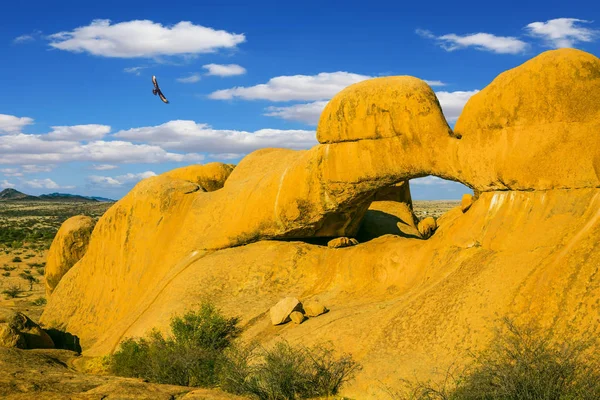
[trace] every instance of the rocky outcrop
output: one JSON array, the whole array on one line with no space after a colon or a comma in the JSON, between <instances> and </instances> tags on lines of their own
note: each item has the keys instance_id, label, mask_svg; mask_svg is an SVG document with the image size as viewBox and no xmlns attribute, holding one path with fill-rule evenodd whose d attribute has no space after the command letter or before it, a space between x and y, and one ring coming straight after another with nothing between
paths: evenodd
<instances>
[{"instance_id":1,"label":"rocky outcrop","mask_svg":"<svg viewBox=\"0 0 600 400\"><path fill-rule=\"evenodd\" d=\"M546 52L501 76L469 100L453 131L446 124L434 93L423 81L409 77L374 78L348 87L333 98L324 111L316 131L320 144L307 151L264 149L251 153L238 164L218 190L204 192L195 181L162 175L145 179L105 213L96 226L86 255L65 275L51 297L41 320L46 325L56 324L79 337L86 356L111 353L123 338L143 335L153 328L168 329L170 317L203 298L211 298L226 314L241 315L245 338L267 345L281 339L309 345L331 340L339 351L352 353L364 368L343 394L356 398L382 398L383 389L372 382L396 386L402 377L430 377L433 369L466 361L469 352L488 344L495 315L515 314L522 319L533 317L555 335L576 327L586 336L600 335L596 312L600 294L596 269L600 262L600 135L600 59L572 48ZM358 236L371 207L391 200L374 201L385 188L428 174L465 183L478 197L465 214L459 206L437 219L435 233L425 241L407 211L392 227L403 234L371 234L370 240L342 251L301 241L307 239ZM292 327L274 327L267 310L292 292L303 298L316 298L336 310Z\"/></svg>"},{"instance_id":2,"label":"rocky outcrop","mask_svg":"<svg viewBox=\"0 0 600 400\"><path fill-rule=\"evenodd\" d=\"M0 347L16 348L23 349L54 348L54 343L48 334L35 323L22 313L5 308L0 308Z\"/></svg>"},{"instance_id":3,"label":"rocky outcrop","mask_svg":"<svg viewBox=\"0 0 600 400\"><path fill-rule=\"evenodd\" d=\"M78 363L81 359L76 353L65 350L24 350L0 348L0 397L4 400L22 400L26 399L55 400L98 400L102 399L111 400L133 399L138 400L169 400L173 399L196 400L243 400L244 398L217 390L203 389L187 387L149 383L141 379L127 378L94 374L85 374L74 369L73 365Z\"/></svg>"},{"instance_id":4,"label":"rocky outcrop","mask_svg":"<svg viewBox=\"0 0 600 400\"><path fill-rule=\"evenodd\" d=\"M45 278L46 296L50 296L62 278L83 256L86 252L95 223L95 221L89 216L80 215L69 218L62 224L53 241L47 255L47 260L45 268Z\"/></svg>"}]
</instances>

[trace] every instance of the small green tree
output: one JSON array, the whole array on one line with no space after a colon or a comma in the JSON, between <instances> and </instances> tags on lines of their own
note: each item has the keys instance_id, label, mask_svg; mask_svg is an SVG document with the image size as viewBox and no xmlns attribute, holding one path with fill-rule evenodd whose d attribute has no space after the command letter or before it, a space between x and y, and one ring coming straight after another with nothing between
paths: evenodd
<instances>
[{"instance_id":1,"label":"small green tree","mask_svg":"<svg viewBox=\"0 0 600 400\"><path fill-rule=\"evenodd\" d=\"M19 276L23 279L27 281L30 285L30 289L28 290L32 291L33 285L35 283L39 283L39 280L30 274L26 273L20 273Z\"/></svg>"}]
</instances>

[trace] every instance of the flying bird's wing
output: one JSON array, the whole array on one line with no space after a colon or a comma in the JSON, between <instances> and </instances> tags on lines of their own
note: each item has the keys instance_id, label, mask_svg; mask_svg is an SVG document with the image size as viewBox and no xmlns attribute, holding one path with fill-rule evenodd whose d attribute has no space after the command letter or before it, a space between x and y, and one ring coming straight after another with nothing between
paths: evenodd
<instances>
[{"instance_id":1,"label":"flying bird's wing","mask_svg":"<svg viewBox=\"0 0 600 400\"><path fill-rule=\"evenodd\" d=\"M152 77L152 81L154 85L155 89L159 89L157 81L155 76L153 75Z\"/></svg>"},{"instance_id":2,"label":"flying bird's wing","mask_svg":"<svg viewBox=\"0 0 600 400\"><path fill-rule=\"evenodd\" d=\"M159 88L158 90L158 94L160 98L164 103L168 104L169 102L160 90Z\"/></svg>"}]
</instances>

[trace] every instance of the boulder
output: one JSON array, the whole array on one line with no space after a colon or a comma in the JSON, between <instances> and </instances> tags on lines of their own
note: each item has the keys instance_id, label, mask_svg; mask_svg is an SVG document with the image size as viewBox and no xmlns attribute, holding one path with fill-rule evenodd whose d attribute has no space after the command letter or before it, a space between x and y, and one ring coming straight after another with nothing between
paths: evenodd
<instances>
[{"instance_id":1,"label":"boulder","mask_svg":"<svg viewBox=\"0 0 600 400\"><path fill-rule=\"evenodd\" d=\"M352 238L343 237L339 237L331 240L327 243L327 246L331 248L339 248L353 246L358 244L358 242L356 239Z\"/></svg>"},{"instance_id":2,"label":"boulder","mask_svg":"<svg viewBox=\"0 0 600 400\"><path fill-rule=\"evenodd\" d=\"M83 215L79 215L67 219L61 226L53 240L47 255L47 259L45 269L45 280L46 296L49 297L62 278L84 255L87 249L91 235L95 225L95 221L91 217Z\"/></svg>"},{"instance_id":3,"label":"boulder","mask_svg":"<svg viewBox=\"0 0 600 400\"><path fill-rule=\"evenodd\" d=\"M418 226L418 230L420 234L423 239L428 239L434 232L437 228L437 224L436 220L432 217L427 217L425 218L419 222Z\"/></svg>"},{"instance_id":4,"label":"boulder","mask_svg":"<svg viewBox=\"0 0 600 400\"><path fill-rule=\"evenodd\" d=\"M462 197L460 206L463 213L467 211L471 206L472 205L474 200L473 195L469 194L464 194Z\"/></svg>"},{"instance_id":5,"label":"boulder","mask_svg":"<svg viewBox=\"0 0 600 400\"><path fill-rule=\"evenodd\" d=\"M35 323L22 313L5 308L0 308L0 347L27 349L41 349L54 348L54 343L47 333Z\"/></svg>"},{"instance_id":6,"label":"boulder","mask_svg":"<svg viewBox=\"0 0 600 400\"><path fill-rule=\"evenodd\" d=\"M297 311L293 311L289 316L290 320L296 324L301 324L305 319L305 315L301 312Z\"/></svg>"},{"instance_id":7,"label":"boulder","mask_svg":"<svg viewBox=\"0 0 600 400\"><path fill-rule=\"evenodd\" d=\"M316 317L325 313L329 311L328 309L319 302L317 301L307 301L303 306L305 313L306 317Z\"/></svg>"},{"instance_id":8,"label":"boulder","mask_svg":"<svg viewBox=\"0 0 600 400\"><path fill-rule=\"evenodd\" d=\"M276 305L270 308L270 316L272 325L277 325L285 323L290 320L290 314L291 314L301 308L302 306L298 299L293 297L286 297L278 302Z\"/></svg>"}]
</instances>

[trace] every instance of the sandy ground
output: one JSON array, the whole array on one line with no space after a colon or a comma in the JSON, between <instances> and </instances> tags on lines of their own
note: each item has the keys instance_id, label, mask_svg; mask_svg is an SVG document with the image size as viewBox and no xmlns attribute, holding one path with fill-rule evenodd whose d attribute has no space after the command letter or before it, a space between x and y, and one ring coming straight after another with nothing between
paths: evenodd
<instances>
[{"instance_id":1,"label":"sandy ground","mask_svg":"<svg viewBox=\"0 0 600 400\"><path fill-rule=\"evenodd\" d=\"M0 307L7 307L22 312L33 320L38 321L44 309L44 305L36 305L32 302L40 298L45 298L45 289L44 276L39 274L38 267L33 267L27 264L45 263L47 250L31 250L22 248L20 249L5 249L0 252L0 292L12 286L19 286L23 291L15 298L10 298L4 294L0 294ZM30 283L18 275L27 271L40 282L33 285L30 291ZM21 258L22 262L14 262L13 259L17 256ZM15 270L6 271L5 268L12 269L14 266ZM8 273L10 276L3 276Z\"/></svg>"}]
</instances>

